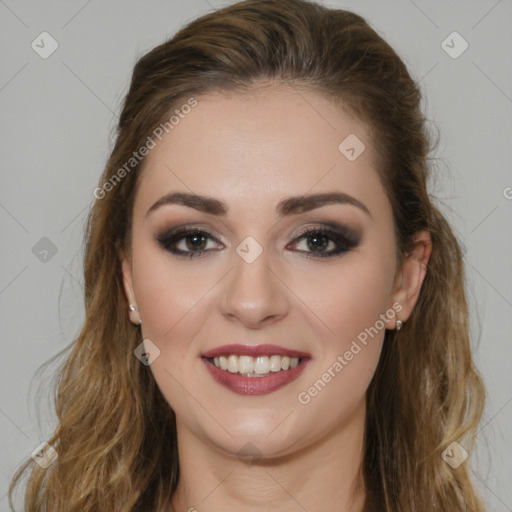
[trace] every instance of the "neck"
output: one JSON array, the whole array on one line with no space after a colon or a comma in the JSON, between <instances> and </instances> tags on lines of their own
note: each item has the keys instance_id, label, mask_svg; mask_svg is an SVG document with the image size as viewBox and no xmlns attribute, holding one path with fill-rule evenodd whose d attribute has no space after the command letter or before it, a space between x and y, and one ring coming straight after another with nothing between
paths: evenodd
<instances>
[{"instance_id":1,"label":"neck","mask_svg":"<svg viewBox=\"0 0 512 512\"><path fill-rule=\"evenodd\" d=\"M349 419L335 430L305 448L285 456L244 463L236 455L225 452L197 437L181 423L177 422L180 469L180 479L172 500L173 510L177 512L207 510L211 512L227 512L243 510L249 512L259 512L264 509L276 509L282 512L295 512L302 509L311 512L330 510L341 512L363 512L366 493L362 473L365 409L363 402Z\"/></svg>"}]
</instances>

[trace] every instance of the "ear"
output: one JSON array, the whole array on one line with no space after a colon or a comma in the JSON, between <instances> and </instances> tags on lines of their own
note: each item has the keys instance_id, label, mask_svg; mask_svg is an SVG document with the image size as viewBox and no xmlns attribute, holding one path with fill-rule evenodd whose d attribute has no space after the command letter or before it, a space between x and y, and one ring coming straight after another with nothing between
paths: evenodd
<instances>
[{"instance_id":1,"label":"ear","mask_svg":"<svg viewBox=\"0 0 512 512\"><path fill-rule=\"evenodd\" d=\"M123 252L120 256L122 268L123 283L125 294L130 305L137 308L137 301L136 303L133 287L131 263ZM140 316L138 309L132 310L130 307L129 312L129 317L131 322L136 325L141 325L141 321Z\"/></svg>"},{"instance_id":2,"label":"ear","mask_svg":"<svg viewBox=\"0 0 512 512\"><path fill-rule=\"evenodd\" d=\"M428 263L430 259L432 251L432 241L429 233L425 231L418 231L413 236L414 246L410 252L405 255L401 266L396 275L392 299L394 304L393 308L398 313L395 318L389 321L388 329L395 329L397 319L404 323L409 318L418 300L427 270Z\"/></svg>"}]
</instances>

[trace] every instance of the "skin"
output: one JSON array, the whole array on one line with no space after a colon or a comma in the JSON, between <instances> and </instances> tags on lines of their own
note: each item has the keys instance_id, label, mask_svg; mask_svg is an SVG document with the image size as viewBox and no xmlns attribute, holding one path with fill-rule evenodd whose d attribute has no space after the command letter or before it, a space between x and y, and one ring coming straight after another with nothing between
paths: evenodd
<instances>
[{"instance_id":1,"label":"skin","mask_svg":"<svg viewBox=\"0 0 512 512\"><path fill-rule=\"evenodd\" d=\"M416 303L431 252L429 234L417 232L415 247L398 269L391 206L376 170L378 160L364 124L318 93L270 85L247 93L210 93L198 98L198 104L147 156L135 200L130 254L121 255L126 298L139 309L129 314L135 324L142 322L142 336L157 345L162 354L149 366L158 385L176 413L181 475L172 503L175 512L193 509L213 512L278 510L285 511L363 511L365 491L361 476L366 393L379 359L385 331L381 329L306 406L298 402L298 394L308 390L349 348L359 333L376 324L379 316L398 303L402 310L385 322L385 329L395 329L397 317L405 323ZM269 395L242 397L214 382L200 357L204 351L229 343L253 344L270 343L311 353L312 360L297 380ZM341 223L359 236L359 245L331 258L315 257L309 238L296 239L302 228L324 226L325 222ZM203 229L212 235L204 257L180 258L160 247L154 238L172 228L184 225ZM351 204L330 204L310 211L283 217L274 208L283 198L322 192L343 192L365 204L369 213ZM168 192L191 192L224 201L229 211L225 217L204 213L183 205L164 205L147 213L153 204ZM355 161L349 161L337 148L349 134L355 134L367 147ZM253 263L246 263L235 250L248 235L253 237L264 251ZM247 465L237 454L249 442L258 458ZM186 239L180 239L179 248L193 250ZM330 241L325 253L338 246Z\"/></svg>"}]
</instances>

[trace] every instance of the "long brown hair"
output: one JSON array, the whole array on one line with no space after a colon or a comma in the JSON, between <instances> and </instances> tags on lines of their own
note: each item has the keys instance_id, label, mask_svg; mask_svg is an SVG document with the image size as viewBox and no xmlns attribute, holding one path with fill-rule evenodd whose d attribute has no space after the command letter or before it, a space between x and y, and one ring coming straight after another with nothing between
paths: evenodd
<instances>
[{"instance_id":1,"label":"long brown hair","mask_svg":"<svg viewBox=\"0 0 512 512\"><path fill-rule=\"evenodd\" d=\"M129 322L119 259L120 249L129 249L132 207L141 163L125 164L179 105L210 90L247 90L263 80L316 90L347 107L370 128L381 162L379 170L393 209L399 261L408 252L414 232L427 229L433 240L433 252L419 300L403 331L387 331L378 368L368 391L364 470L368 494L367 507L389 512L454 511L476 512L485 510L470 479L469 460L454 470L440 455L453 442L458 442L470 453L484 404L484 387L471 359L463 263L459 245L450 227L429 196L427 189L431 143L420 107L421 93L398 55L358 14L328 8L303 0L246 0L199 18L138 60L119 120L116 143L100 181L100 190L87 222L85 263L85 322L59 374L56 401L58 427L49 442L60 455L46 470L27 460L14 477L10 493L27 470L29 477L25 492L26 512L165 511L178 482L179 472L174 413L158 389L150 371L132 355L140 340L140 330Z\"/></svg>"}]
</instances>

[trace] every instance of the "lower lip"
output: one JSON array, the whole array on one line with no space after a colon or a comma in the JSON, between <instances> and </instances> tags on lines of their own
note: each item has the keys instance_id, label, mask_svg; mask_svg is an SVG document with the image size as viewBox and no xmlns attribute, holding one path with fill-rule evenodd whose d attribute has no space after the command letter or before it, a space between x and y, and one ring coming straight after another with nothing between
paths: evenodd
<instances>
[{"instance_id":1,"label":"lower lip","mask_svg":"<svg viewBox=\"0 0 512 512\"><path fill-rule=\"evenodd\" d=\"M233 392L242 395L248 395L257 396L271 393L285 386L298 378L309 362L309 358L304 358L298 366L289 370L276 372L266 377L246 377L242 376L237 373L232 373L226 370L222 370L218 368L206 358L202 359L211 375L217 382Z\"/></svg>"}]
</instances>

